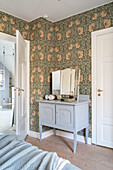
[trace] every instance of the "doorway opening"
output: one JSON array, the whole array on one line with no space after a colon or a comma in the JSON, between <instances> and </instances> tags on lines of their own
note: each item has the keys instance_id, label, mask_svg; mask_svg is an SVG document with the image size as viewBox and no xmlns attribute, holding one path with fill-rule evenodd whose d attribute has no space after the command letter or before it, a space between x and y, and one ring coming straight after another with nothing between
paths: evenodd
<instances>
[{"instance_id":1,"label":"doorway opening","mask_svg":"<svg viewBox=\"0 0 113 170\"><path fill-rule=\"evenodd\" d=\"M30 50L30 43L28 40L24 40L22 36L18 30L16 30L16 37L3 33L0 32L0 84L0 133L5 134L16 135L14 134L19 135L25 138L28 133L29 129L29 86L30 88L29 81L29 75L30 69L29 64L30 64L29 60Z\"/></svg>"},{"instance_id":2,"label":"doorway opening","mask_svg":"<svg viewBox=\"0 0 113 170\"><path fill-rule=\"evenodd\" d=\"M0 133L9 134L16 134L16 121L15 104L15 90L14 92L15 86L15 64L16 50L16 46L15 42L8 41L6 40L0 39Z\"/></svg>"}]
</instances>

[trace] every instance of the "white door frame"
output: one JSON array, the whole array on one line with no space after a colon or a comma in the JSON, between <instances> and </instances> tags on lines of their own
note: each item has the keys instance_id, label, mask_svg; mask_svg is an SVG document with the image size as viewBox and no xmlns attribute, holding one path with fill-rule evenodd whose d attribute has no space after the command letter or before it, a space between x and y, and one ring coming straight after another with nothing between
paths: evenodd
<instances>
[{"instance_id":1,"label":"white door frame","mask_svg":"<svg viewBox=\"0 0 113 170\"><path fill-rule=\"evenodd\" d=\"M91 41L92 57L92 143L97 144L97 111L96 113L97 108L96 103L97 103L96 98L97 100L97 96L96 81L97 72L96 61L97 45L97 37L101 35L110 34L108 33L113 32L113 27L110 27L110 28L99 30L91 33Z\"/></svg>"},{"instance_id":2,"label":"white door frame","mask_svg":"<svg viewBox=\"0 0 113 170\"><path fill-rule=\"evenodd\" d=\"M29 96L30 88L29 89L30 85L29 79L30 71L30 64L29 60L30 54L30 41L26 40L25 40L27 44L28 48L27 53L28 61L27 59L29 67L28 69L27 78L27 90L28 88L27 93L27 97L28 95L27 100L27 106L28 104L27 113L27 120L26 118L27 122L26 121L27 124L27 135L29 131L29 116L30 110L29 111L30 106L29 99L30 94ZM16 43L16 37L11 35L0 32L0 39L10 41Z\"/></svg>"}]
</instances>

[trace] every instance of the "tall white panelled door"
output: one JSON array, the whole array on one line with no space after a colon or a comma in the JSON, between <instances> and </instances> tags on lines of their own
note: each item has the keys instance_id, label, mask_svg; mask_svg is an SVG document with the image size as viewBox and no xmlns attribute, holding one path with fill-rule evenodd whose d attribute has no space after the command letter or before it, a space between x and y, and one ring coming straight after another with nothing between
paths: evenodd
<instances>
[{"instance_id":1,"label":"tall white panelled door","mask_svg":"<svg viewBox=\"0 0 113 170\"><path fill-rule=\"evenodd\" d=\"M30 58L26 56L28 56L28 44L23 38L18 30L16 32L16 134L20 135L24 138L26 137L27 133L27 119L29 104L28 100L29 96L28 93L29 89L29 84L27 76L28 73L29 75L29 65L28 58Z\"/></svg>"},{"instance_id":2,"label":"tall white panelled door","mask_svg":"<svg viewBox=\"0 0 113 170\"><path fill-rule=\"evenodd\" d=\"M93 86L92 91L92 117L93 129L92 127L93 133L93 140L95 144L111 148L113 148L113 28L109 28L103 30L97 31L93 33L92 34L92 58L93 56L92 63L92 82Z\"/></svg>"}]
</instances>

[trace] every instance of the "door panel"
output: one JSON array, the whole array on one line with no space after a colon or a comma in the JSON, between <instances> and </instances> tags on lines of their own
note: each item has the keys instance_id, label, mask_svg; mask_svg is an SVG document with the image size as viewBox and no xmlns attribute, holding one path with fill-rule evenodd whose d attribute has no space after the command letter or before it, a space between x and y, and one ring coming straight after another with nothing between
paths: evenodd
<instances>
[{"instance_id":1,"label":"door panel","mask_svg":"<svg viewBox=\"0 0 113 170\"><path fill-rule=\"evenodd\" d=\"M101 139L103 143L104 146L108 147L109 144L110 146L112 142L113 144L113 132L112 134L113 130L113 126L111 126L108 124L104 123L104 126L103 124L101 125L102 139Z\"/></svg>"},{"instance_id":2,"label":"door panel","mask_svg":"<svg viewBox=\"0 0 113 170\"><path fill-rule=\"evenodd\" d=\"M103 42L103 57L107 57L108 59L108 57L113 55L113 46L112 42L113 44L112 34L110 35L106 35L102 38L106 41ZM111 36L111 37L110 38L110 36Z\"/></svg>"},{"instance_id":3,"label":"door panel","mask_svg":"<svg viewBox=\"0 0 113 170\"><path fill-rule=\"evenodd\" d=\"M112 91L113 85L113 76L110 76L112 75L107 73L113 73L113 62L112 62L110 63L103 64L104 74L103 78L103 82L104 86L103 84L103 89L105 89L104 91L103 106L103 117L107 118L109 120L110 118L110 120L112 119L113 121L113 89ZM108 100L109 102L106 104L106 103ZM108 86L109 84L109 88Z\"/></svg>"},{"instance_id":4,"label":"door panel","mask_svg":"<svg viewBox=\"0 0 113 170\"><path fill-rule=\"evenodd\" d=\"M53 104L47 104L41 103L40 106L41 111L40 112L40 116L39 116L41 120L42 123L46 125L54 125L55 123L55 105Z\"/></svg>"},{"instance_id":5,"label":"door panel","mask_svg":"<svg viewBox=\"0 0 113 170\"><path fill-rule=\"evenodd\" d=\"M98 36L97 37L97 144L100 145L110 147L112 148L113 146L113 33L109 33ZM100 93L98 90L98 89L102 90Z\"/></svg>"},{"instance_id":6,"label":"door panel","mask_svg":"<svg viewBox=\"0 0 113 170\"><path fill-rule=\"evenodd\" d=\"M60 105L56 105L56 126L60 128L63 128L69 130L73 129L73 106Z\"/></svg>"},{"instance_id":7,"label":"door panel","mask_svg":"<svg viewBox=\"0 0 113 170\"><path fill-rule=\"evenodd\" d=\"M27 133L27 124L26 120L27 114L27 82L27 67L26 56L27 44L23 38L22 37L19 31L17 29L16 34L16 90L17 88L16 93L16 134L20 135L24 138L26 137Z\"/></svg>"}]
</instances>

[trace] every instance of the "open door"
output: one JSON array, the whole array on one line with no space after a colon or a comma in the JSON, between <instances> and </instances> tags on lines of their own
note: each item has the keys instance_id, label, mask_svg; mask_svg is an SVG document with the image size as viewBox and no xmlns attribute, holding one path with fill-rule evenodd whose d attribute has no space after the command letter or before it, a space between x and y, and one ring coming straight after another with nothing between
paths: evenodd
<instances>
[{"instance_id":1,"label":"open door","mask_svg":"<svg viewBox=\"0 0 113 170\"><path fill-rule=\"evenodd\" d=\"M27 50L27 43L23 38L18 30L16 32L16 134L22 136L24 138L26 137L27 133L27 109L28 105L27 104L27 87L28 89L27 82Z\"/></svg>"}]
</instances>

